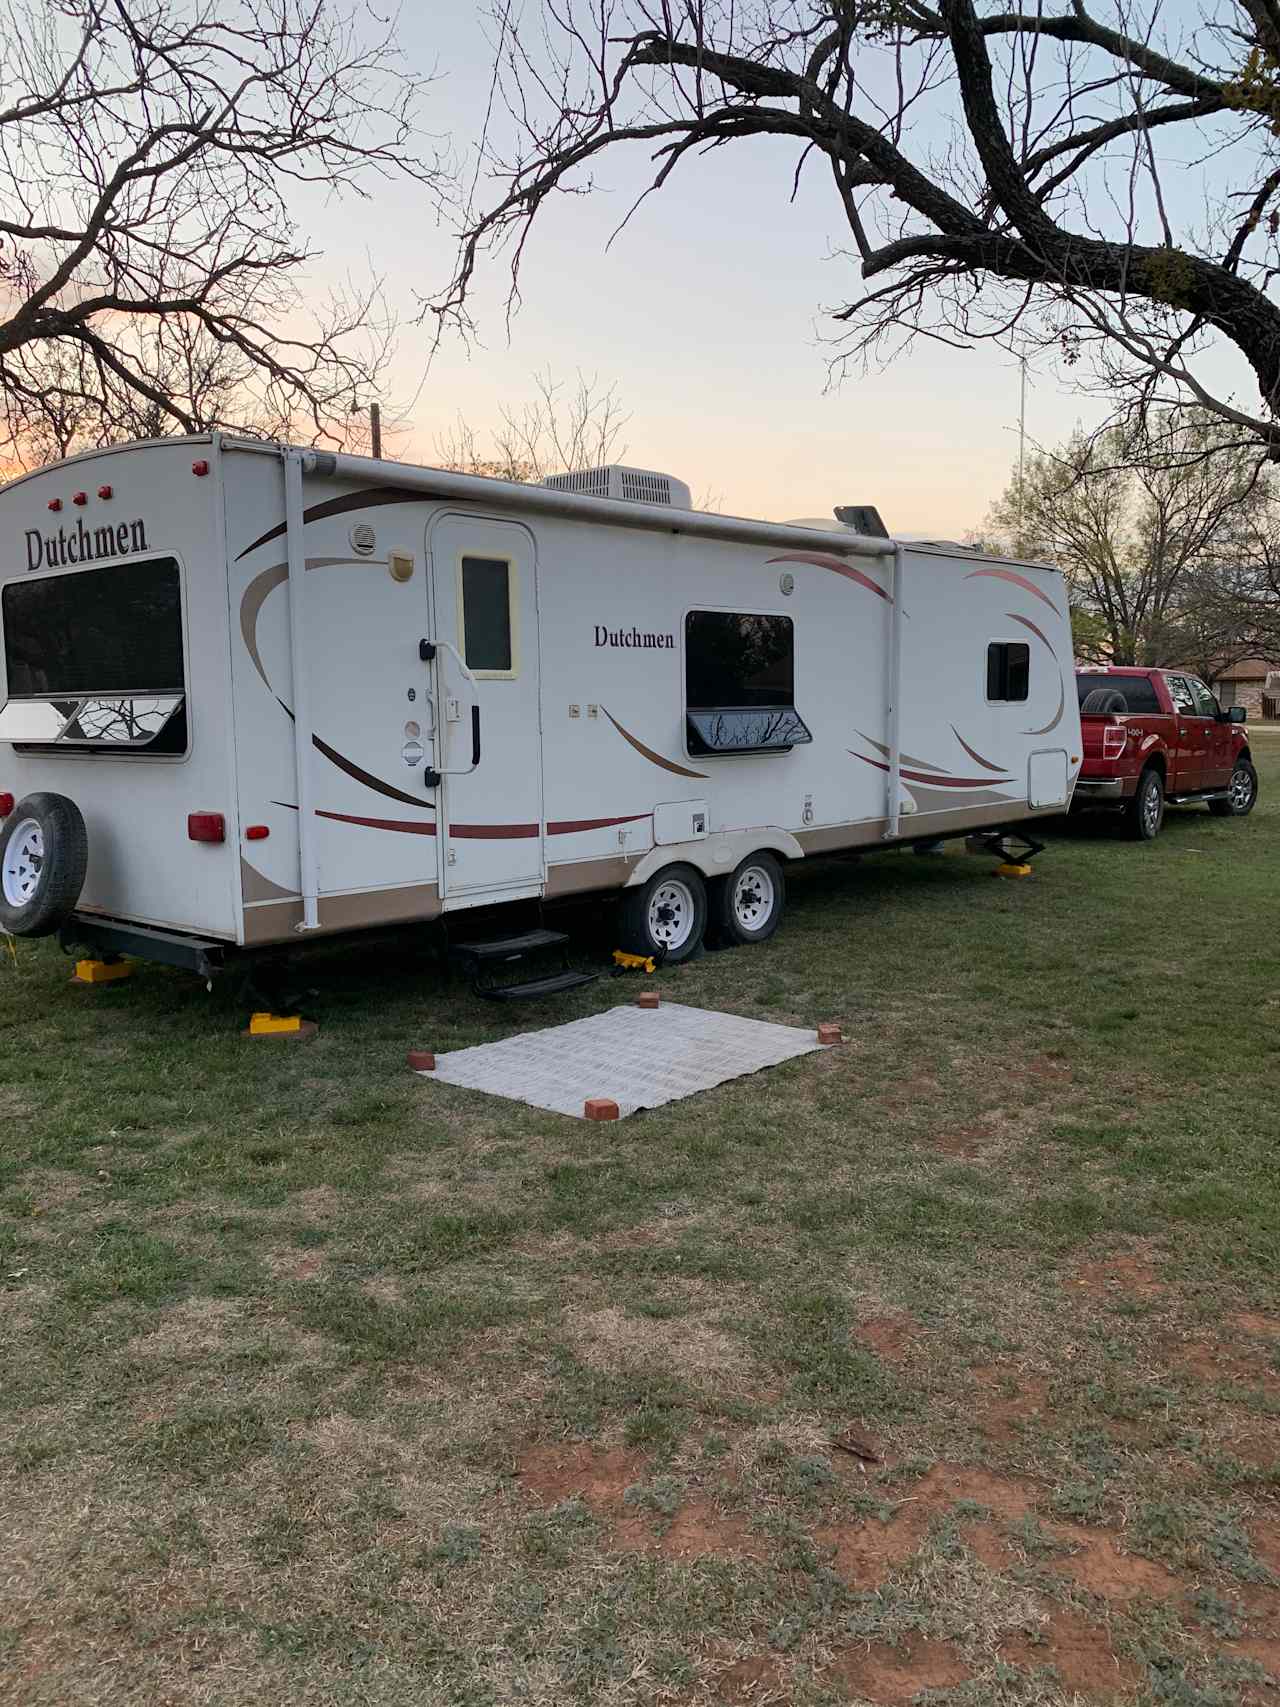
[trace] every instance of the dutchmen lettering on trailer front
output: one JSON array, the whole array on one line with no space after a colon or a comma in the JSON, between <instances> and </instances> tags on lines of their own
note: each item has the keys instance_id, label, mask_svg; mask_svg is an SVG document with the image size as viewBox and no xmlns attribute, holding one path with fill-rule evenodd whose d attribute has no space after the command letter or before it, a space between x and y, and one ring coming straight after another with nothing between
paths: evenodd
<instances>
[{"instance_id":1,"label":"dutchmen lettering on trailer front","mask_svg":"<svg viewBox=\"0 0 1280 1707\"><path fill-rule=\"evenodd\" d=\"M34 529L26 531L27 569L33 571L43 568L64 567L149 551L144 521L141 517L119 523L88 527L79 519L73 532L61 526L56 533L44 534Z\"/></svg>"},{"instance_id":2,"label":"dutchmen lettering on trailer front","mask_svg":"<svg viewBox=\"0 0 1280 1707\"><path fill-rule=\"evenodd\" d=\"M650 631L641 631L636 628L612 630L602 625L595 625L595 647L658 649L674 649L674 634Z\"/></svg>"}]
</instances>

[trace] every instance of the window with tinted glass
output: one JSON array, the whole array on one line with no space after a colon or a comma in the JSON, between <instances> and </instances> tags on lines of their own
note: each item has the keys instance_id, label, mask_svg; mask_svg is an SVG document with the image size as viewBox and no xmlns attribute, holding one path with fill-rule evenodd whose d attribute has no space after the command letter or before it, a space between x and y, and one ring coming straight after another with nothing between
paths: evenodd
<instances>
[{"instance_id":1,"label":"window with tinted glass","mask_svg":"<svg viewBox=\"0 0 1280 1707\"><path fill-rule=\"evenodd\" d=\"M1195 701L1198 715L1215 718L1220 715L1220 707L1217 699L1205 684L1195 677L1187 679Z\"/></svg>"},{"instance_id":2,"label":"window with tinted glass","mask_svg":"<svg viewBox=\"0 0 1280 1707\"><path fill-rule=\"evenodd\" d=\"M1199 714L1194 695L1188 682L1182 677L1169 675L1166 680L1175 710L1182 715L1194 716Z\"/></svg>"},{"instance_id":3,"label":"window with tinted glass","mask_svg":"<svg viewBox=\"0 0 1280 1707\"><path fill-rule=\"evenodd\" d=\"M509 675L514 672L512 601L513 568L509 559L464 555L461 560L460 579L463 649L468 668L480 674Z\"/></svg>"},{"instance_id":4,"label":"window with tinted glass","mask_svg":"<svg viewBox=\"0 0 1280 1707\"><path fill-rule=\"evenodd\" d=\"M786 751L813 738L794 704L794 624L790 617L769 614L695 611L687 613L685 624L686 719L689 752L700 755Z\"/></svg>"},{"instance_id":5,"label":"window with tinted glass","mask_svg":"<svg viewBox=\"0 0 1280 1707\"><path fill-rule=\"evenodd\" d=\"M1099 671L1077 673L1078 702L1083 705L1091 692L1100 689L1120 693L1126 703L1126 710L1131 713L1159 713L1161 707L1153 682L1146 676L1129 676Z\"/></svg>"},{"instance_id":6,"label":"window with tinted glass","mask_svg":"<svg viewBox=\"0 0 1280 1707\"><path fill-rule=\"evenodd\" d=\"M1019 642L990 642L987 653L987 681L986 696L989 701L1019 702L1027 700L1029 693L1030 644Z\"/></svg>"},{"instance_id":7,"label":"window with tinted glass","mask_svg":"<svg viewBox=\"0 0 1280 1707\"><path fill-rule=\"evenodd\" d=\"M0 591L0 607L8 697L0 709L0 739L19 745L89 753L179 755L188 749L180 566L171 558L143 560L11 582Z\"/></svg>"}]
</instances>

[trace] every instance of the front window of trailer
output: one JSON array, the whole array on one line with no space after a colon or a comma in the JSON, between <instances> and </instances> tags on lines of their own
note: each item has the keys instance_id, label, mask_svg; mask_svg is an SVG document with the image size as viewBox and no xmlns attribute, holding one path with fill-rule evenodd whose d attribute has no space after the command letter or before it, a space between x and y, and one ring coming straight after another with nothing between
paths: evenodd
<instances>
[{"instance_id":1,"label":"front window of trailer","mask_svg":"<svg viewBox=\"0 0 1280 1707\"><path fill-rule=\"evenodd\" d=\"M11 582L0 590L0 608L8 698L0 712L0 739L26 746L83 752L182 754L187 748L186 690L180 570L175 558L154 558Z\"/></svg>"},{"instance_id":2,"label":"front window of trailer","mask_svg":"<svg viewBox=\"0 0 1280 1707\"><path fill-rule=\"evenodd\" d=\"M794 624L790 617L770 614L691 611L685 621L686 722L688 752L699 757L784 752L813 739L794 703Z\"/></svg>"}]
</instances>

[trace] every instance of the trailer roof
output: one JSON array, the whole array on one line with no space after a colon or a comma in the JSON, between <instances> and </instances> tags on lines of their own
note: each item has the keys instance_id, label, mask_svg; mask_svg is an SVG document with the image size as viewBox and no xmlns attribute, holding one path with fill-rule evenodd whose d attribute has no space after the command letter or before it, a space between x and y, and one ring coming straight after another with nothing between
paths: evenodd
<instances>
[{"instance_id":1,"label":"trailer roof","mask_svg":"<svg viewBox=\"0 0 1280 1707\"><path fill-rule=\"evenodd\" d=\"M1056 566L1039 561L1000 556L955 543L895 537L886 539L856 534L842 527L819 528L618 499L583 496L543 486L383 459L351 456L227 434L211 433L133 441L125 444L88 450L17 477L0 488L1 493L60 469L111 456L153 448L207 444L216 449L275 455L294 449L312 465L307 472L358 482L393 483L422 490L423 495L479 500L511 509L575 516L612 525L781 545L809 544L828 551L857 556L887 557L897 544L912 555L1006 564L1056 575Z\"/></svg>"}]
</instances>

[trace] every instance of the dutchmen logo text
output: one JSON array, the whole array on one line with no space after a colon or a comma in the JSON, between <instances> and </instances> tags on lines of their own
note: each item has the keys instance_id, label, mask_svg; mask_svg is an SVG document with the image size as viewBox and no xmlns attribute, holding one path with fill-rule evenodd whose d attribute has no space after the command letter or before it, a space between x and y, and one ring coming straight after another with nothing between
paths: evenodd
<instances>
[{"instance_id":1,"label":"dutchmen logo text","mask_svg":"<svg viewBox=\"0 0 1280 1707\"><path fill-rule=\"evenodd\" d=\"M674 649L674 637L672 633L641 631L637 628L613 630L601 625L595 625L595 647L659 649Z\"/></svg>"},{"instance_id":2,"label":"dutchmen logo text","mask_svg":"<svg viewBox=\"0 0 1280 1707\"><path fill-rule=\"evenodd\" d=\"M149 549L143 518L90 528L78 519L74 531L62 526L54 533L43 534L37 530L26 530L27 568L29 572L46 567L60 567L145 552Z\"/></svg>"}]
</instances>

